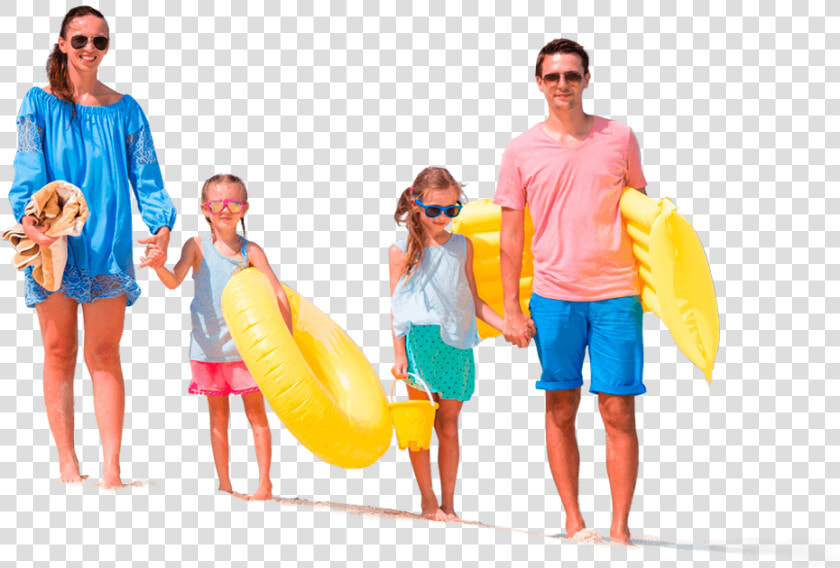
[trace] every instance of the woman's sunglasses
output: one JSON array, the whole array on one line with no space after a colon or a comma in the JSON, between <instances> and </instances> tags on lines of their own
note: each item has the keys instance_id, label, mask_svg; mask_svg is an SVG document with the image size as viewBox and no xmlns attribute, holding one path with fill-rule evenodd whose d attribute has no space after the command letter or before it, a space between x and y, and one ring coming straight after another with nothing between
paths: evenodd
<instances>
[{"instance_id":1,"label":"woman's sunglasses","mask_svg":"<svg viewBox=\"0 0 840 568\"><path fill-rule=\"evenodd\" d=\"M70 43L74 49L83 49L91 40L96 50L103 51L107 49L109 42L109 38L104 36L89 37L82 35L76 35L71 38Z\"/></svg>"},{"instance_id":2,"label":"woman's sunglasses","mask_svg":"<svg viewBox=\"0 0 840 568\"><path fill-rule=\"evenodd\" d=\"M209 201L201 205L202 208L207 210L213 214L220 214L226 206L231 214L238 214L243 210L244 204L241 200L227 199L222 200L215 200Z\"/></svg>"},{"instance_id":3,"label":"woman's sunglasses","mask_svg":"<svg viewBox=\"0 0 840 568\"><path fill-rule=\"evenodd\" d=\"M436 218L443 212L448 218L454 218L458 216L463 206L460 201L454 205L443 207L435 205L426 205L416 198L414 200L416 204L423 208L426 216L430 218Z\"/></svg>"}]
</instances>

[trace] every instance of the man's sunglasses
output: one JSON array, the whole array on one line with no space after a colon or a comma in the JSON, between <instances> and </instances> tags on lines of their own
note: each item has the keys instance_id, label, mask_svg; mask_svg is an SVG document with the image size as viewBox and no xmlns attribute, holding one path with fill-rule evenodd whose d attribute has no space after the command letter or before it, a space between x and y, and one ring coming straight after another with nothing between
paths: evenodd
<instances>
[{"instance_id":1,"label":"man's sunglasses","mask_svg":"<svg viewBox=\"0 0 840 568\"><path fill-rule=\"evenodd\" d=\"M109 38L104 36L89 37L82 35L76 35L71 38L70 43L74 49L82 49L87 45L89 41L92 41L95 48L100 51L104 51L108 48Z\"/></svg>"},{"instance_id":2,"label":"man's sunglasses","mask_svg":"<svg viewBox=\"0 0 840 568\"><path fill-rule=\"evenodd\" d=\"M569 71L564 73L551 73L547 74L542 77L543 82L547 85L552 85L556 83L560 80L561 74L564 78L566 83L570 86L576 86L582 82L583 77L579 72Z\"/></svg>"},{"instance_id":3,"label":"man's sunglasses","mask_svg":"<svg viewBox=\"0 0 840 568\"><path fill-rule=\"evenodd\" d=\"M224 209L226 205L231 214L237 214L241 212L244 206L243 202L239 200L229 199L222 200L216 200L208 201L200 206L213 214L220 214Z\"/></svg>"},{"instance_id":4,"label":"man's sunglasses","mask_svg":"<svg viewBox=\"0 0 840 568\"><path fill-rule=\"evenodd\" d=\"M443 212L448 218L454 218L458 216L463 206L460 201L453 205L444 207L435 205L426 205L416 198L414 200L416 204L423 208L426 216L430 218L436 218Z\"/></svg>"}]
</instances>

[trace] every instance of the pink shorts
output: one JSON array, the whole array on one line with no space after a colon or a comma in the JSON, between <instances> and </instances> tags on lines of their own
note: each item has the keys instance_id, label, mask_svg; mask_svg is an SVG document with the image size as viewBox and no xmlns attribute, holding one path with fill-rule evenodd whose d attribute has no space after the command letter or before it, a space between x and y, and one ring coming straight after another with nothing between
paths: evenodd
<instances>
[{"instance_id":1,"label":"pink shorts","mask_svg":"<svg viewBox=\"0 0 840 568\"><path fill-rule=\"evenodd\" d=\"M209 362L190 360L193 379L187 391L192 394L209 395L227 395L234 394L239 395L260 390L243 361L223 362Z\"/></svg>"}]
</instances>

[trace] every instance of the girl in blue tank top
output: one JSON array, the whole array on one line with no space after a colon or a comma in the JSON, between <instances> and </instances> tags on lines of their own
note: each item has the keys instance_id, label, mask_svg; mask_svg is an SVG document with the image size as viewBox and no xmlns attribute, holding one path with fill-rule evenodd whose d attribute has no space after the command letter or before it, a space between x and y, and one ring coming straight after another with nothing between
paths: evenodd
<instances>
[{"instance_id":1,"label":"girl in blue tank top","mask_svg":"<svg viewBox=\"0 0 840 568\"><path fill-rule=\"evenodd\" d=\"M432 487L429 450L408 451L421 495L422 515L428 519L443 521L459 520L454 508L454 494L459 458L458 418L464 401L469 400L474 391L475 375L473 348L479 341L475 316L501 331L504 319L478 297L472 268L473 250L471 241L464 236L450 233L446 227L461 210L461 186L446 169L430 167L423 170L400 197L395 217L398 224L406 223L409 235L389 248L389 260L395 363L391 372L417 387L408 389L410 399L427 399L427 394L410 378L417 375L426 382L439 405L434 426L439 442L439 463L442 497L439 503Z\"/></svg>"},{"instance_id":2,"label":"girl in blue tank top","mask_svg":"<svg viewBox=\"0 0 840 568\"><path fill-rule=\"evenodd\" d=\"M230 174L213 176L204 183L201 196L201 207L212 233L202 238L194 237L187 241L173 270L165 268L161 249L147 247L145 261L154 268L162 282L171 290L180 285L191 267L195 284L195 296L191 304L192 326L190 350L192 381L188 389L190 393L207 395L213 455L219 480L219 490L233 494L229 473L228 427L230 412L228 394L242 395L246 415L253 430L259 473L258 490L249 498L263 500L272 498L272 485L269 474L271 459L271 436L266 416L263 396L242 360L225 323L221 308L221 292L234 272L252 265L266 275L276 291L279 306L290 332L292 328L291 312L286 294L270 266L263 251L257 244L247 241L237 233L237 224L241 222L244 233L244 216L248 209L246 188L241 179Z\"/></svg>"}]
</instances>

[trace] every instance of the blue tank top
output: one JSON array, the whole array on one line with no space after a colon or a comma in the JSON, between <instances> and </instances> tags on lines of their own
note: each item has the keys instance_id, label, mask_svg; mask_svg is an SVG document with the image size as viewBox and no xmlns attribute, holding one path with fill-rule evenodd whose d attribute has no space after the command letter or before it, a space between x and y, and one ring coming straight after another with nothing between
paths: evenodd
<instances>
[{"instance_id":1,"label":"blue tank top","mask_svg":"<svg viewBox=\"0 0 840 568\"><path fill-rule=\"evenodd\" d=\"M434 247L425 247L422 260L413 270L410 278L406 282L406 275L402 276L396 286L392 298L393 328L397 337L405 336L411 325L440 325L443 342L451 346L462 349L472 348L480 342L477 329L474 301L465 270L467 251L466 236L453 234L445 244ZM406 239L394 243L405 254L407 243Z\"/></svg>"},{"instance_id":2,"label":"blue tank top","mask_svg":"<svg viewBox=\"0 0 840 568\"><path fill-rule=\"evenodd\" d=\"M195 285L195 295L190 307L192 322L190 353L190 359L207 362L221 362L240 361L241 357L232 339L221 310L221 295L225 286L235 271L246 268L248 264L247 249L247 242L243 237L241 246L242 260L237 260L226 257L219 253L213 244L210 235L202 238L203 260L199 270L193 274Z\"/></svg>"}]
</instances>

